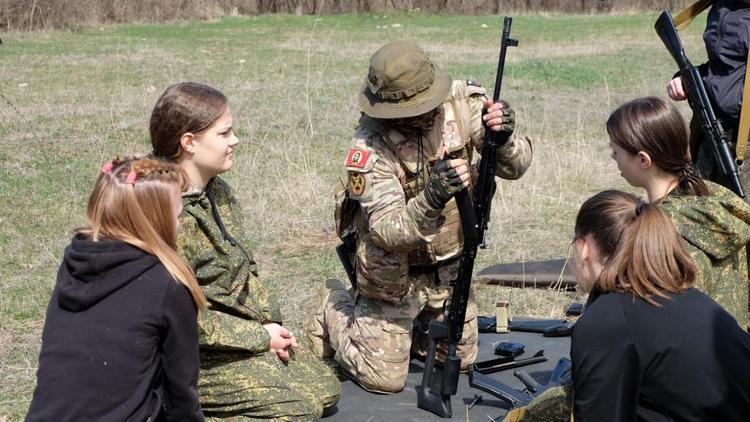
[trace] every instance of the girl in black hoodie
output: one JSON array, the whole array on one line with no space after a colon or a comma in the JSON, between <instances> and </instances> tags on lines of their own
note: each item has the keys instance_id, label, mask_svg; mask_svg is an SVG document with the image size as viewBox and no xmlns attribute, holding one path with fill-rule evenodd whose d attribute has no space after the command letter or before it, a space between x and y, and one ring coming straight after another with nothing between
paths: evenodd
<instances>
[{"instance_id":1,"label":"girl in black hoodie","mask_svg":"<svg viewBox=\"0 0 750 422\"><path fill-rule=\"evenodd\" d=\"M198 371L197 308L205 307L205 299L191 271L176 252L177 218L181 211L181 193L186 187L186 177L176 166L154 159L125 158L114 160L104 165L88 202L87 213L89 228L78 230L66 250L46 316L36 387L26 421L203 421L196 386Z\"/></svg>"}]
</instances>

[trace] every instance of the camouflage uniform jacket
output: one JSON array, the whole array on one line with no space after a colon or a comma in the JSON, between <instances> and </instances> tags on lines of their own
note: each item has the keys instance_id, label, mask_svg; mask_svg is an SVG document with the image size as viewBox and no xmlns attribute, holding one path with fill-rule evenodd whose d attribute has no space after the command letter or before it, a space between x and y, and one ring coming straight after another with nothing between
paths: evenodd
<instances>
[{"instance_id":1,"label":"camouflage uniform jacket","mask_svg":"<svg viewBox=\"0 0 750 422\"><path fill-rule=\"evenodd\" d=\"M228 185L221 179L215 176L202 192L194 191L183 194L183 212L180 217L180 227L178 241L180 253L194 270L209 303L209 309L199 316L199 331L201 348L258 353L267 352L270 338L262 324L269 322L281 323L281 315L276 300L258 278L256 264L249 252L241 246L244 241L244 231L241 224L240 208Z\"/></svg>"},{"instance_id":2,"label":"camouflage uniform jacket","mask_svg":"<svg viewBox=\"0 0 750 422\"><path fill-rule=\"evenodd\" d=\"M359 203L359 209L353 219L357 232L356 269L359 292L369 297L397 303L409 290L409 268L431 266L440 263L439 278L444 281L454 278L457 268L454 258L460 255L463 242L458 211L452 199L443 210L433 209L422 194L430 168L443 151L454 154L471 162L474 150L481 152L484 130L481 117L485 101L485 90L473 81L454 81L432 128L419 139L416 135L407 135L382 122L363 115L345 164L349 177L348 188L349 196ZM498 148L496 175L506 179L516 179L522 176L530 165L532 152L530 140L511 137L506 144Z\"/></svg>"},{"instance_id":3,"label":"camouflage uniform jacket","mask_svg":"<svg viewBox=\"0 0 750 422\"><path fill-rule=\"evenodd\" d=\"M750 239L750 206L730 191L712 182L705 182L713 195L701 197L682 195L673 191L661 202L661 207L671 218L682 237L688 250L698 265L699 271L695 286L707 294L728 311L743 328L748 326L748 280L745 245Z\"/></svg>"}]
</instances>

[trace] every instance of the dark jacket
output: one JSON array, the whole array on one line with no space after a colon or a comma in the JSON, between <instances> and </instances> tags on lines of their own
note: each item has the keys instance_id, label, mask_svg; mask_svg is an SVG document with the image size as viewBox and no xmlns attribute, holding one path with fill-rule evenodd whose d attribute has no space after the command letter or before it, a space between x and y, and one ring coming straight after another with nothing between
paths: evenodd
<instances>
[{"instance_id":1,"label":"dark jacket","mask_svg":"<svg viewBox=\"0 0 750 422\"><path fill-rule=\"evenodd\" d=\"M699 67L701 73L704 77L704 84L714 106L717 116L723 119L728 129L733 129L738 123L748 55L748 46L750 42L750 1L734 0L725 1L719 0L714 2L707 18L707 25L703 36L709 61Z\"/></svg>"},{"instance_id":2,"label":"dark jacket","mask_svg":"<svg viewBox=\"0 0 750 422\"><path fill-rule=\"evenodd\" d=\"M187 289L173 279L157 258L121 241L92 241L78 234L66 250L46 316L35 391L26 421L143 421L150 420L199 421L203 420L196 387L198 372L198 344L195 305Z\"/></svg>"},{"instance_id":3,"label":"dark jacket","mask_svg":"<svg viewBox=\"0 0 750 422\"><path fill-rule=\"evenodd\" d=\"M680 294L668 294L668 298L657 298L660 308L628 293L603 293L593 300L574 327L571 346L571 356L573 365L575 422L598 421L746 421L750 411L750 335L739 327L731 316L706 295L692 287Z\"/></svg>"}]
</instances>

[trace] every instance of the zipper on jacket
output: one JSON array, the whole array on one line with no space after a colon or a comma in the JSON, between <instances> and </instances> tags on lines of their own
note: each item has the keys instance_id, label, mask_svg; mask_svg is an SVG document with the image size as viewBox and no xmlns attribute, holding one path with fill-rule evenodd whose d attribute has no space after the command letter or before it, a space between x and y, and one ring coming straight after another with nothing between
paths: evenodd
<instances>
[{"instance_id":1,"label":"zipper on jacket","mask_svg":"<svg viewBox=\"0 0 750 422\"><path fill-rule=\"evenodd\" d=\"M234 247L237 247L243 254L247 260L249 266L253 261L250 256L234 237L229 234L221 218L213 196L209 189L206 189L205 192L210 204L212 216L219 227L223 237L227 241ZM245 306L245 308L256 314L260 323L265 325L266 321L262 313L251 308ZM254 274L251 270L250 272Z\"/></svg>"},{"instance_id":2,"label":"zipper on jacket","mask_svg":"<svg viewBox=\"0 0 750 422\"><path fill-rule=\"evenodd\" d=\"M230 243L233 247L237 247L242 252L249 263L254 261L250 256L234 237L229 234L221 218L216 205L215 200L210 190L206 189L205 192L210 204L212 216L219 227L221 232L224 239Z\"/></svg>"}]
</instances>

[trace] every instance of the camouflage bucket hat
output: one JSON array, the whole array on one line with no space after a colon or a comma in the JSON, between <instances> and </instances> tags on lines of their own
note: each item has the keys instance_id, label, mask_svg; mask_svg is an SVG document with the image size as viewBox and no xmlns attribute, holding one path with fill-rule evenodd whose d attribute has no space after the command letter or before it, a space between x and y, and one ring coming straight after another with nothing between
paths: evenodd
<instances>
[{"instance_id":1,"label":"camouflage bucket hat","mask_svg":"<svg viewBox=\"0 0 750 422\"><path fill-rule=\"evenodd\" d=\"M441 104L450 91L451 83L450 77L431 61L426 54L416 43L409 41L396 41L383 46L371 56L369 71L364 87L358 96L360 110L370 117L382 119L405 118L421 115L432 110Z\"/></svg>"}]
</instances>

